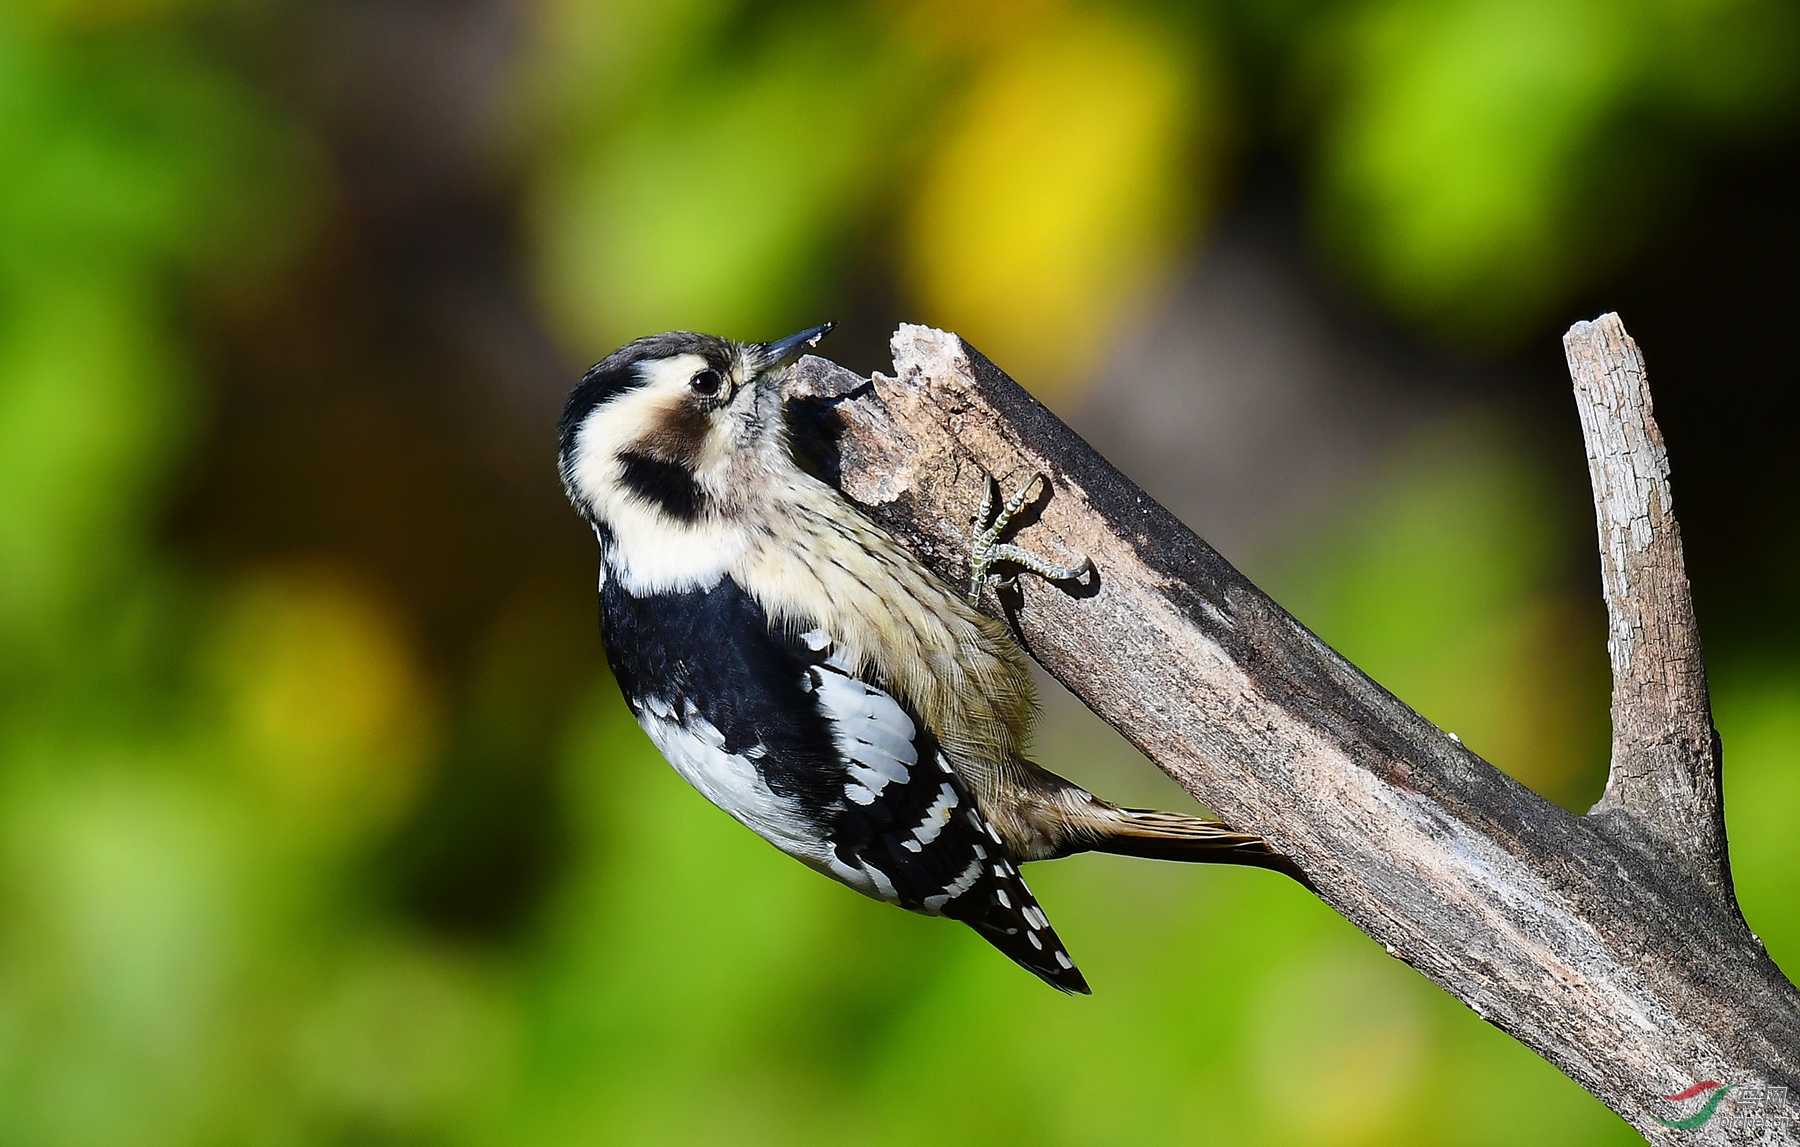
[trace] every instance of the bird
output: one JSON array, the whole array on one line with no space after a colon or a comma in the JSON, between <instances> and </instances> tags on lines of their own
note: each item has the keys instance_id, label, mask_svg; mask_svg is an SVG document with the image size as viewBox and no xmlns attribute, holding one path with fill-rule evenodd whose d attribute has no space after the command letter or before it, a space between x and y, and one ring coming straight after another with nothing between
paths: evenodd
<instances>
[{"instance_id":1,"label":"bird","mask_svg":"<svg viewBox=\"0 0 1800 1147\"><path fill-rule=\"evenodd\" d=\"M971 533L971 588L954 589L796 457L786 403L796 360L833 329L830 323L760 344L683 330L635 339L600 359L572 388L559 423L559 471L566 495L598 539L601 635L609 667L640 727L673 768L707 799L779 850L860 893L915 912L962 921L1011 960L1062 992L1087 995L1090 987L1019 872L1021 864L1091 851L1142 857L1249 864L1303 876L1260 837L1185 814L1119 807L1032 762L1026 751L1037 702L1026 656L1007 625L977 608L998 564L1057 580L1084 577L1090 565L1061 566L999 539L1035 482L1001 502L991 475Z\"/></svg>"}]
</instances>

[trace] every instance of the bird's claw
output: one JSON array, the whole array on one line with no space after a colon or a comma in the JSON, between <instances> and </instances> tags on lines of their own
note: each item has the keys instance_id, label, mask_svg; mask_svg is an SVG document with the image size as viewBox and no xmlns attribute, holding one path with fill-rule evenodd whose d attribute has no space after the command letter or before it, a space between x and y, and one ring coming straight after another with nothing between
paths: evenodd
<instances>
[{"instance_id":1,"label":"bird's claw","mask_svg":"<svg viewBox=\"0 0 1800 1147\"><path fill-rule=\"evenodd\" d=\"M984 588L992 587L998 590L1016 585L1018 574L1002 578L990 572L996 564L1008 564L1051 581L1076 580L1093 569L1091 559L1084 555L1073 555L1081 560L1073 566L1056 563L1032 551L999 540L1010 521L1027 503L1036 484L1041 481L1048 485L1048 477L1036 472L994 512L1000 485L991 475L984 475L984 492L980 508L972 524L971 575L968 596L969 605L978 605Z\"/></svg>"}]
</instances>

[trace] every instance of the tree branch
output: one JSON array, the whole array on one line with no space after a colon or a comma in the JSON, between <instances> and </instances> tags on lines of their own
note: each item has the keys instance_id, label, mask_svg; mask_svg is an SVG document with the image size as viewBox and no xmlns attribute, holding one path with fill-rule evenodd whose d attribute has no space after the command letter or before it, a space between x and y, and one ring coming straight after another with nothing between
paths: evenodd
<instances>
[{"instance_id":1,"label":"tree branch","mask_svg":"<svg viewBox=\"0 0 1800 1147\"><path fill-rule=\"evenodd\" d=\"M1686 574L1679 528L1673 514L1666 449L1653 415L1642 356L1615 313L1574 325L1563 338L1587 450L1598 521L1603 588L1610 621L1608 647L1614 676L1612 753L1607 788L1592 813L1597 816L1627 815L1696 862L1708 866L1720 887L1729 891L1718 761L1699 635Z\"/></svg>"},{"instance_id":2,"label":"tree branch","mask_svg":"<svg viewBox=\"0 0 1800 1147\"><path fill-rule=\"evenodd\" d=\"M794 401L797 446L860 507L899 536L952 585L966 583L968 526L989 473L1010 488L1039 471L1053 483L1017 540L1050 556L1060 547L1090 555L1098 572L1076 588L1026 579L1000 603L1035 658L1174 779L1236 828L1259 833L1295 860L1326 901L1384 947L1548 1059L1656 1142L1676 1141L1656 1117L1683 1114L1659 1097L1704 1079L1788 1086L1776 1143L1800 1137L1800 998L1745 927L1725 884L1612 822L1634 825L1636 815L1577 817L1532 794L1423 719L1319 640L982 356L952 334L906 325L894 335L895 378L862 379L820 358L801 360ZM1615 774L1654 775L1634 741L1615 758ZM1640 637L1631 664L1644 669L1669 646ZM1681 1132L1682 1142L1725 1142L1722 1130ZM1661 607L1639 613L1646 631L1662 632ZM1667 692L1681 706L1693 698L1685 686Z\"/></svg>"}]
</instances>

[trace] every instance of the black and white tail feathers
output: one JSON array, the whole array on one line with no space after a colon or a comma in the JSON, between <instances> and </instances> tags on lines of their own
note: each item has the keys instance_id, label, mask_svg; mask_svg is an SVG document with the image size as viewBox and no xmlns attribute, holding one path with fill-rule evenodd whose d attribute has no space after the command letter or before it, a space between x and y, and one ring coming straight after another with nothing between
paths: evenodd
<instances>
[{"instance_id":1,"label":"black and white tail feathers","mask_svg":"<svg viewBox=\"0 0 1800 1147\"><path fill-rule=\"evenodd\" d=\"M1063 852L1092 851L1150 859L1247 865L1280 872L1311 888L1310 882L1290 859L1273 851L1260 836L1233 831L1223 823L1177 813L1119 807L1090 796L1092 814L1083 821L1094 837ZM1013 863L1000 859L989 865L980 883L967 894L943 906L943 914L968 924L1001 952L1054 987L1072 994L1089 994L1089 988ZM979 816L971 811L971 823L987 829Z\"/></svg>"},{"instance_id":2,"label":"black and white tail feathers","mask_svg":"<svg viewBox=\"0 0 1800 1147\"><path fill-rule=\"evenodd\" d=\"M970 892L944 905L942 914L967 924L1002 953L1056 989L1072 994L1090 994L1091 990L1019 873L1017 866L1003 857L996 857L986 866L982 878ZM988 829L978 814L970 813L970 820Z\"/></svg>"},{"instance_id":3,"label":"black and white tail feathers","mask_svg":"<svg viewBox=\"0 0 1800 1147\"><path fill-rule=\"evenodd\" d=\"M1151 859L1234 864L1257 867L1283 873L1311 890L1312 884L1290 859L1276 852L1258 835L1235 832L1223 823L1183 814L1115 806L1063 782L1067 789L1082 793L1086 807L1070 820L1084 830L1054 855L1091 851ZM990 865L976 889L943 907L943 914L964 921L1007 956L1054 987L1071 994L1089 994L1089 988L1013 864L1001 858ZM969 821L999 841L978 813L969 812Z\"/></svg>"}]
</instances>

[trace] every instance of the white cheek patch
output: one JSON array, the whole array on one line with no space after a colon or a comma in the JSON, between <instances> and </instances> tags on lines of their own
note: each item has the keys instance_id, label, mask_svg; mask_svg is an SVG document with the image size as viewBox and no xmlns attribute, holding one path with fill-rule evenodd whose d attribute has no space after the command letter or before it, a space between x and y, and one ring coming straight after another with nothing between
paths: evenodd
<instances>
[{"instance_id":1,"label":"white cheek patch","mask_svg":"<svg viewBox=\"0 0 1800 1147\"><path fill-rule=\"evenodd\" d=\"M712 588L749 549L749 536L739 525L706 516L695 522L680 522L635 494L621 482L619 458L656 426L668 419L672 405L684 399L688 378L708 365L699 355L683 355L639 367L647 383L605 403L591 412L577 433L567 478L575 493L587 503L612 537L603 550L604 564L629 592L641 594Z\"/></svg>"},{"instance_id":2,"label":"white cheek patch","mask_svg":"<svg viewBox=\"0 0 1800 1147\"><path fill-rule=\"evenodd\" d=\"M644 385L620 394L590 411L576 432L566 477L574 493L583 498L604 518L615 501L625 495L618 482L618 457L649 430L667 417L671 401L666 391Z\"/></svg>"}]
</instances>

